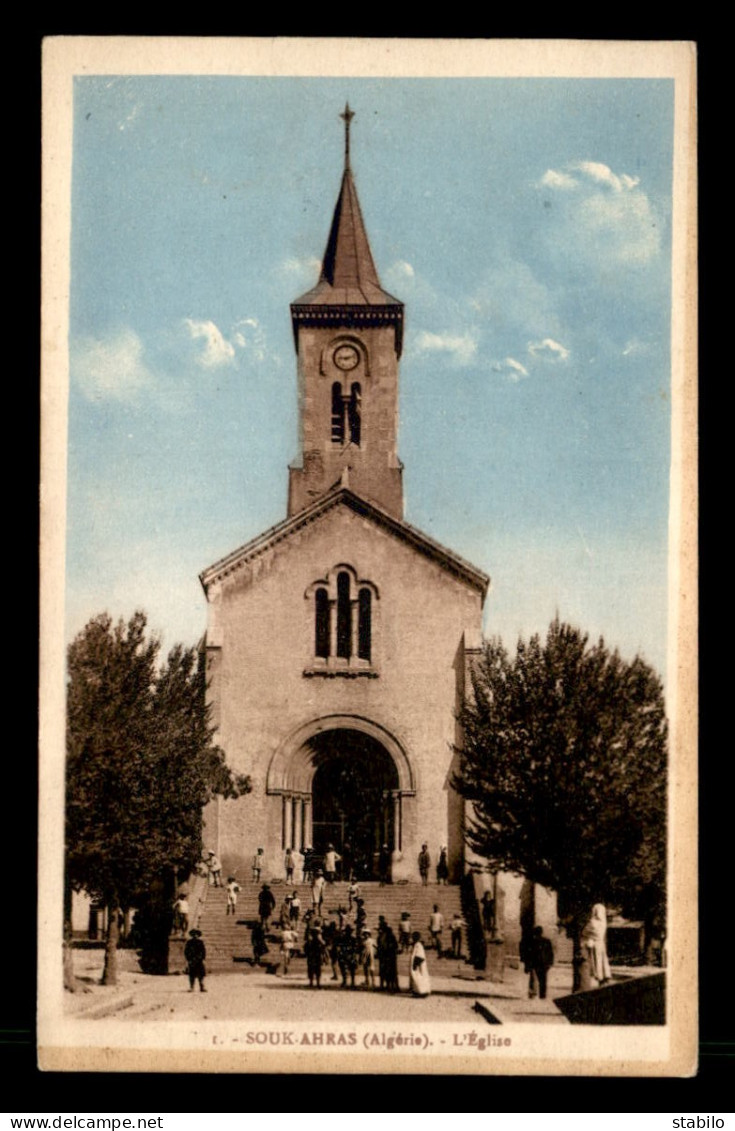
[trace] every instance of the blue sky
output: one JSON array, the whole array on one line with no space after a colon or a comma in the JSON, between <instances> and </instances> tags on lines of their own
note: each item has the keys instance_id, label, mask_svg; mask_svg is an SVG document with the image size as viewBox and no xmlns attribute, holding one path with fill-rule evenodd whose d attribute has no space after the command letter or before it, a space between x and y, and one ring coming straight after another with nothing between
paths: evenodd
<instances>
[{"instance_id":1,"label":"blue sky","mask_svg":"<svg viewBox=\"0 0 735 1131\"><path fill-rule=\"evenodd\" d=\"M339 114L347 98L353 109L352 166L381 283L406 303L406 338L401 370L399 453L405 464L406 519L491 574L484 629L513 645L518 633L543 632L555 612L632 656L638 650L663 674L665 668L670 438L670 319L673 81L662 79L358 79L102 76L75 79L72 206L67 564L67 629L70 637L102 609L123 617L142 606L165 645L196 642L206 626L206 609L197 574L207 566L286 515L287 464L297 453L296 371L288 304L316 281L341 175L343 136Z\"/></svg>"}]
</instances>

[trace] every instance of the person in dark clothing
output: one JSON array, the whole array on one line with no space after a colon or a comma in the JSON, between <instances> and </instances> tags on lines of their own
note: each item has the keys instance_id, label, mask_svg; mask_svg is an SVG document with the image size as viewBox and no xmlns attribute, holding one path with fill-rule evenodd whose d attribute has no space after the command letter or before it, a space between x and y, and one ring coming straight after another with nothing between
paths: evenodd
<instances>
[{"instance_id":1,"label":"person in dark clothing","mask_svg":"<svg viewBox=\"0 0 735 1131\"><path fill-rule=\"evenodd\" d=\"M262 887L258 897L259 914L262 927L267 931L269 926L269 921L275 907L275 898L268 884L264 884Z\"/></svg>"},{"instance_id":2,"label":"person in dark clothing","mask_svg":"<svg viewBox=\"0 0 735 1131\"><path fill-rule=\"evenodd\" d=\"M528 995L530 999L537 996L537 979L533 964L533 931L527 928L522 932L519 944L519 957L524 968L524 972L529 975Z\"/></svg>"},{"instance_id":3,"label":"person in dark clothing","mask_svg":"<svg viewBox=\"0 0 735 1131\"><path fill-rule=\"evenodd\" d=\"M303 874L303 883L311 883L313 879L315 868L315 854L312 846L307 846L304 851Z\"/></svg>"},{"instance_id":4,"label":"person in dark clothing","mask_svg":"<svg viewBox=\"0 0 735 1131\"><path fill-rule=\"evenodd\" d=\"M313 927L308 927L304 943L304 951L307 961L307 970L310 988L320 988L322 966L324 955L324 944L320 929Z\"/></svg>"},{"instance_id":5,"label":"person in dark clothing","mask_svg":"<svg viewBox=\"0 0 735 1131\"><path fill-rule=\"evenodd\" d=\"M337 949L337 944L340 931L336 922L332 918L329 923L325 925L322 932L323 940L324 952L327 956L331 965L333 982L338 980L337 967L338 954Z\"/></svg>"},{"instance_id":6,"label":"person in dark clothing","mask_svg":"<svg viewBox=\"0 0 735 1131\"><path fill-rule=\"evenodd\" d=\"M398 942L390 925L384 924L382 939L379 934L379 963L380 985L389 992L399 992L397 956L398 954Z\"/></svg>"},{"instance_id":7,"label":"person in dark clothing","mask_svg":"<svg viewBox=\"0 0 735 1131\"><path fill-rule=\"evenodd\" d=\"M489 891L485 891L481 900L483 925L485 931L489 933L493 932L495 928L495 901Z\"/></svg>"},{"instance_id":8,"label":"person in dark clothing","mask_svg":"<svg viewBox=\"0 0 735 1131\"><path fill-rule=\"evenodd\" d=\"M402 911L398 927L398 942L399 953L403 953L410 950L411 940L411 926L410 913L407 911Z\"/></svg>"},{"instance_id":9,"label":"person in dark clothing","mask_svg":"<svg viewBox=\"0 0 735 1131\"><path fill-rule=\"evenodd\" d=\"M378 863L379 877L380 886L390 883L391 855L387 844L383 844L380 851Z\"/></svg>"},{"instance_id":10,"label":"person in dark clothing","mask_svg":"<svg viewBox=\"0 0 735 1131\"><path fill-rule=\"evenodd\" d=\"M189 932L190 937L185 945L184 954L186 960L190 987L188 992L194 992L195 982L199 981L200 992L207 992L204 985L206 970L204 961L206 957L206 948L202 938L202 932L195 928Z\"/></svg>"},{"instance_id":11,"label":"person in dark clothing","mask_svg":"<svg viewBox=\"0 0 735 1131\"><path fill-rule=\"evenodd\" d=\"M533 932L528 950L528 960L533 972L538 980L539 996L542 999L546 998L548 971L554 963L553 945L549 939L543 935L543 930L542 926L535 926Z\"/></svg>"},{"instance_id":12,"label":"person in dark clothing","mask_svg":"<svg viewBox=\"0 0 735 1131\"><path fill-rule=\"evenodd\" d=\"M301 906L298 890L294 890L291 898L290 907L290 919L292 927L297 927L299 921Z\"/></svg>"},{"instance_id":13,"label":"person in dark clothing","mask_svg":"<svg viewBox=\"0 0 735 1131\"><path fill-rule=\"evenodd\" d=\"M449 873L448 863L447 846L441 847L436 870L437 880L438 885L447 884Z\"/></svg>"},{"instance_id":14,"label":"person in dark clothing","mask_svg":"<svg viewBox=\"0 0 735 1131\"><path fill-rule=\"evenodd\" d=\"M342 880L348 881L353 877L354 871L354 857L352 847L349 841L345 841L342 848L341 873Z\"/></svg>"},{"instance_id":15,"label":"person in dark clothing","mask_svg":"<svg viewBox=\"0 0 735 1131\"><path fill-rule=\"evenodd\" d=\"M430 855L428 851L428 845L423 843L418 859L419 873L420 871L421 882L424 886L428 885L429 870L431 863Z\"/></svg>"},{"instance_id":16,"label":"person in dark clothing","mask_svg":"<svg viewBox=\"0 0 735 1131\"><path fill-rule=\"evenodd\" d=\"M339 937L337 943L337 951L338 963L342 978L342 987L347 989L347 979L349 975L351 988L355 988L355 977L357 966L357 949L356 940L353 934L351 925L347 925Z\"/></svg>"},{"instance_id":17,"label":"person in dark clothing","mask_svg":"<svg viewBox=\"0 0 735 1131\"><path fill-rule=\"evenodd\" d=\"M386 932L387 924L384 916L380 915L379 918L377 938L377 955L379 970L379 986L381 990L385 989L387 984L385 964L386 960Z\"/></svg>"},{"instance_id":18,"label":"person in dark clothing","mask_svg":"<svg viewBox=\"0 0 735 1131\"><path fill-rule=\"evenodd\" d=\"M251 931L251 941L253 952L254 965L260 966L262 957L269 952L265 936L265 931L261 923L258 922L253 924Z\"/></svg>"}]
</instances>

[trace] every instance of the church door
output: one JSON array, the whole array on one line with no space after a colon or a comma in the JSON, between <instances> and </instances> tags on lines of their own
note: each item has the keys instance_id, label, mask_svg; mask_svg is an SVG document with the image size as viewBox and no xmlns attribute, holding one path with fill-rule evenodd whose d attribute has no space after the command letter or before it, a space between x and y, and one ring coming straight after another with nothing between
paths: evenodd
<instances>
[{"instance_id":1,"label":"church door","mask_svg":"<svg viewBox=\"0 0 735 1131\"><path fill-rule=\"evenodd\" d=\"M312 784L313 820L312 824L313 844L316 853L322 857L331 844L342 857L339 875L346 880L352 870L357 879L376 879L378 859L382 844L392 849L396 840L394 800L399 782L396 768L391 757L378 741L362 732L350 730L335 730L319 734L313 741L316 768Z\"/></svg>"}]
</instances>

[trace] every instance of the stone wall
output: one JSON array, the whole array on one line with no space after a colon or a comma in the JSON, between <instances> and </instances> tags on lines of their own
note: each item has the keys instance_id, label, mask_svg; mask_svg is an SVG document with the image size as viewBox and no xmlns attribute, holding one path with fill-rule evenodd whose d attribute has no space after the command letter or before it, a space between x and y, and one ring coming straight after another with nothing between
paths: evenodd
<instances>
[{"instance_id":1,"label":"stone wall","mask_svg":"<svg viewBox=\"0 0 735 1131\"><path fill-rule=\"evenodd\" d=\"M215 803L206 814L205 845L219 849L225 869L248 875L250 859L258 845L265 849L268 876L282 875L281 796L268 792L268 767L294 732L313 721L338 716L365 720L387 731L404 752L413 777L414 795L404 795L402 859L396 863L395 878L418 878L417 858L422 841L428 842L434 864L441 844L450 846L450 867L457 878L462 864L461 807L450 786L456 736L455 717L465 638L478 639L483 594L397 536L345 505L338 505L209 587L210 617L207 635L207 664L218 739L234 772L252 775L253 792L237 801ZM374 586L372 657L362 670L315 672L313 585L341 563Z\"/></svg>"}]
</instances>

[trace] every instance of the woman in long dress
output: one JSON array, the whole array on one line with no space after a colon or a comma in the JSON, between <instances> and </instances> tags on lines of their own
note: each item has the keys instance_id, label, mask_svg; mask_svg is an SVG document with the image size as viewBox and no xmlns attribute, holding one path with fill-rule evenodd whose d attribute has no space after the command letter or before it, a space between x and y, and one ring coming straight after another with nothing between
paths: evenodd
<instances>
[{"instance_id":1,"label":"woman in long dress","mask_svg":"<svg viewBox=\"0 0 735 1131\"><path fill-rule=\"evenodd\" d=\"M429 996L431 992L431 985L426 956L419 932L413 932L412 939L412 945L409 957L409 985L410 991L414 996L421 997Z\"/></svg>"},{"instance_id":2,"label":"woman in long dress","mask_svg":"<svg viewBox=\"0 0 735 1131\"><path fill-rule=\"evenodd\" d=\"M588 960L590 974L599 984L603 984L611 980L612 976L606 949L606 942L607 922L605 905L597 902L593 907L589 921L583 930L581 940L585 955Z\"/></svg>"}]
</instances>

